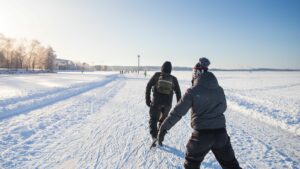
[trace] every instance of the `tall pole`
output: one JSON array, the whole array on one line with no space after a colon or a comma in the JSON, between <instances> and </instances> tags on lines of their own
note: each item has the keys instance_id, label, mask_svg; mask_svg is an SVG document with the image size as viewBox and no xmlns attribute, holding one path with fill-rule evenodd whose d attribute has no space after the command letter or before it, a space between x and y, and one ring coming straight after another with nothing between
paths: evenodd
<instances>
[{"instance_id":1,"label":"tall pole","mask_svg":"<svg viewBox=\"0 0 300 169\"><path fill-rule=\"evenodd\" d=\"M140 65L140 55L136 56L138 57L138 73L139 75Z\"/></svg>"}]
</instances>

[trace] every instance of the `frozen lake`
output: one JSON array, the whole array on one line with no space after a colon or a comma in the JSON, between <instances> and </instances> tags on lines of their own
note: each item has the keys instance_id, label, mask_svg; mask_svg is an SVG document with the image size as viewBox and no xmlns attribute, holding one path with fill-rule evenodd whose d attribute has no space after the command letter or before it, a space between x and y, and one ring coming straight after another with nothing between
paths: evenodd
<instances>
[{"instance_id":1,"label":"frozen lake","mask_svg":"<svg viewBox=\"0 0 300 169\"><path fill-rule=\"evenodd\" d=\"M184 161L185 146L191 134L190 115L187 115L170 130L165 139L166 146L149 150L151 140L148 130L149 111L144 101L146 85L153 72L148 72L148 76L133 74L120 75L116 72L86 72L82 74L74 72L66 73L47 74L0 75L0 168L132 168L181 168ZM228 108L225 114L227 121L227 126L237 158L243 168L284 168L299 169L300 162L300 72L214 72L225 92L228 104ZM183 94L191 85L192 72L181 72L175 71L171 73L177 77ZM201 167L207 169L216 169L221 168L210 152L206 157Z\"/></svg>"}]
</instances>

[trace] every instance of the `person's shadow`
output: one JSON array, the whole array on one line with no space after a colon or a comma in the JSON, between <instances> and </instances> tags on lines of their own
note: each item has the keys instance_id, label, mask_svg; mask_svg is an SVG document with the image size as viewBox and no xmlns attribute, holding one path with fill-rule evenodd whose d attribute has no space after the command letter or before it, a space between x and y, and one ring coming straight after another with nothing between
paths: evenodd
<instances>
[{"instance_id":1,"label":"person's shadow","mask_svg":"<svg viewBox=\"0 0 300 169\"><path fill-rule=\"evenodd\" d=\"M167 145L162 145L164 146L160 147L160 149L169 153L171 153L177 156L178 157L185 159L183 158L185 158L185 154L181 151L173 147L171 147Z\"/></svg>"},{"instance_id":2,"label":"person's shadow","mask_svg":"<svg viewBox=\"0 0 300 169\"><path fill-rule=\"evenodd\" d=\"M181 151L173 147L167 146L169 145L165 145L161 147L160 148L160 149L169 153L173 154L178 157L184 159L185 159L185 154ZM218 169L220 169L220 167L217 163L211 162L204 162L200 165L205 167L207 168ZM177 166L174 168L178 169L182 169L184 167L180 165L181 166Z\"/></svg>"}]
</instances>

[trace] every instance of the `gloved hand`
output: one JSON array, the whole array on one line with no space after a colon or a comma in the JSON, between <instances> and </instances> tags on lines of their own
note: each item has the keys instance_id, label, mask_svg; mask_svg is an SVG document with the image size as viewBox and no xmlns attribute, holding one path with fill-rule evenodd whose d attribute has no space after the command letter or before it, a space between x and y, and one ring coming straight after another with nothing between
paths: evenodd
<instances>
[{"instance_id":1,"label":"gloved hand","mask_svg":"<svg viewBox=\"0 0 300 169\"><path fill-rule=\"evenodd\" d=\"M149 108L151 105L151 99L150 98L146 98L146 104Z\"/></svg>"},{"instance_id":2,"label":"gloved hand","mask_svg":"<svg viewBox=\"0 0 300 169\"><path fill-rule=\"evenodd\" d=\"M158 137L158 143L161 147L162 145L162 143L167 132L167 130L159 130Z\"/></svg>"}]
</instances>

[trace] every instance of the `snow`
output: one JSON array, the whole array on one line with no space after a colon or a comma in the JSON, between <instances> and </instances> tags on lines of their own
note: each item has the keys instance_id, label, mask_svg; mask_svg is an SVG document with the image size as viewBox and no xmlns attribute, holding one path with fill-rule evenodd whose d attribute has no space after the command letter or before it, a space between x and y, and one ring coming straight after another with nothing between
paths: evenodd
<instances>
[{"instance_id":1,"label":"snow","mask_svg":"<svg viewBox=\"0 0 300 169\"><path fill-rule=\"evenodd\" d=\"M224 88L229 107L237 111L242 114L280 128L297 135L300 135L300 72L215 72L220 84ZM184 72L174 72L179 78L189 80L190 76Z\"/></svg>"},{"instance_id":2,"label":"snow","mask_svg":"<svg viewBox=\"0 0 300 169\"><path fill-rule=\"evenodd\" d=\"M83 72L85 73L77 72L58 72L60 73L38 74L16 74L10 75L4 74L0 74L0 84L1 92L0 101L9 99L10 98L19 98L25 96L30 97L35 94L45 92L49 92L49 90L54 90L67 88L73 85L87 83L93 81L98 81L102 79L107 75L114 74L117 72Z\"/></svg>"},{"instance_id":3,"label":"snow","mask_svg":"<svg viewBox=\"0 0 300 169\"><path fill-rule=\"evenodd\" d=\"M151 141L148 128L149 112L144 99L145 88L150 76L145 77L141 75L134 74L120 75L116 73L100 72L82 74L74 72L70 73L47 74L0 75L0 168L8 169L13 168L117 168L181 168L184 161L185 146L192 132L190 125L190 114L184 117L167 134L164 142L165 146L149 149ZM298 169L300 165L300 72L215 72L220 84L224 88L228 103L228 110L226 111L227 127L237 158L243 168L283 168ZM173 72L178 78L183 94L190 85L191 72ZM211 169L219 169L220 167L213 155L209 152L200 168Z\"/></svg>"}]
</instances>

